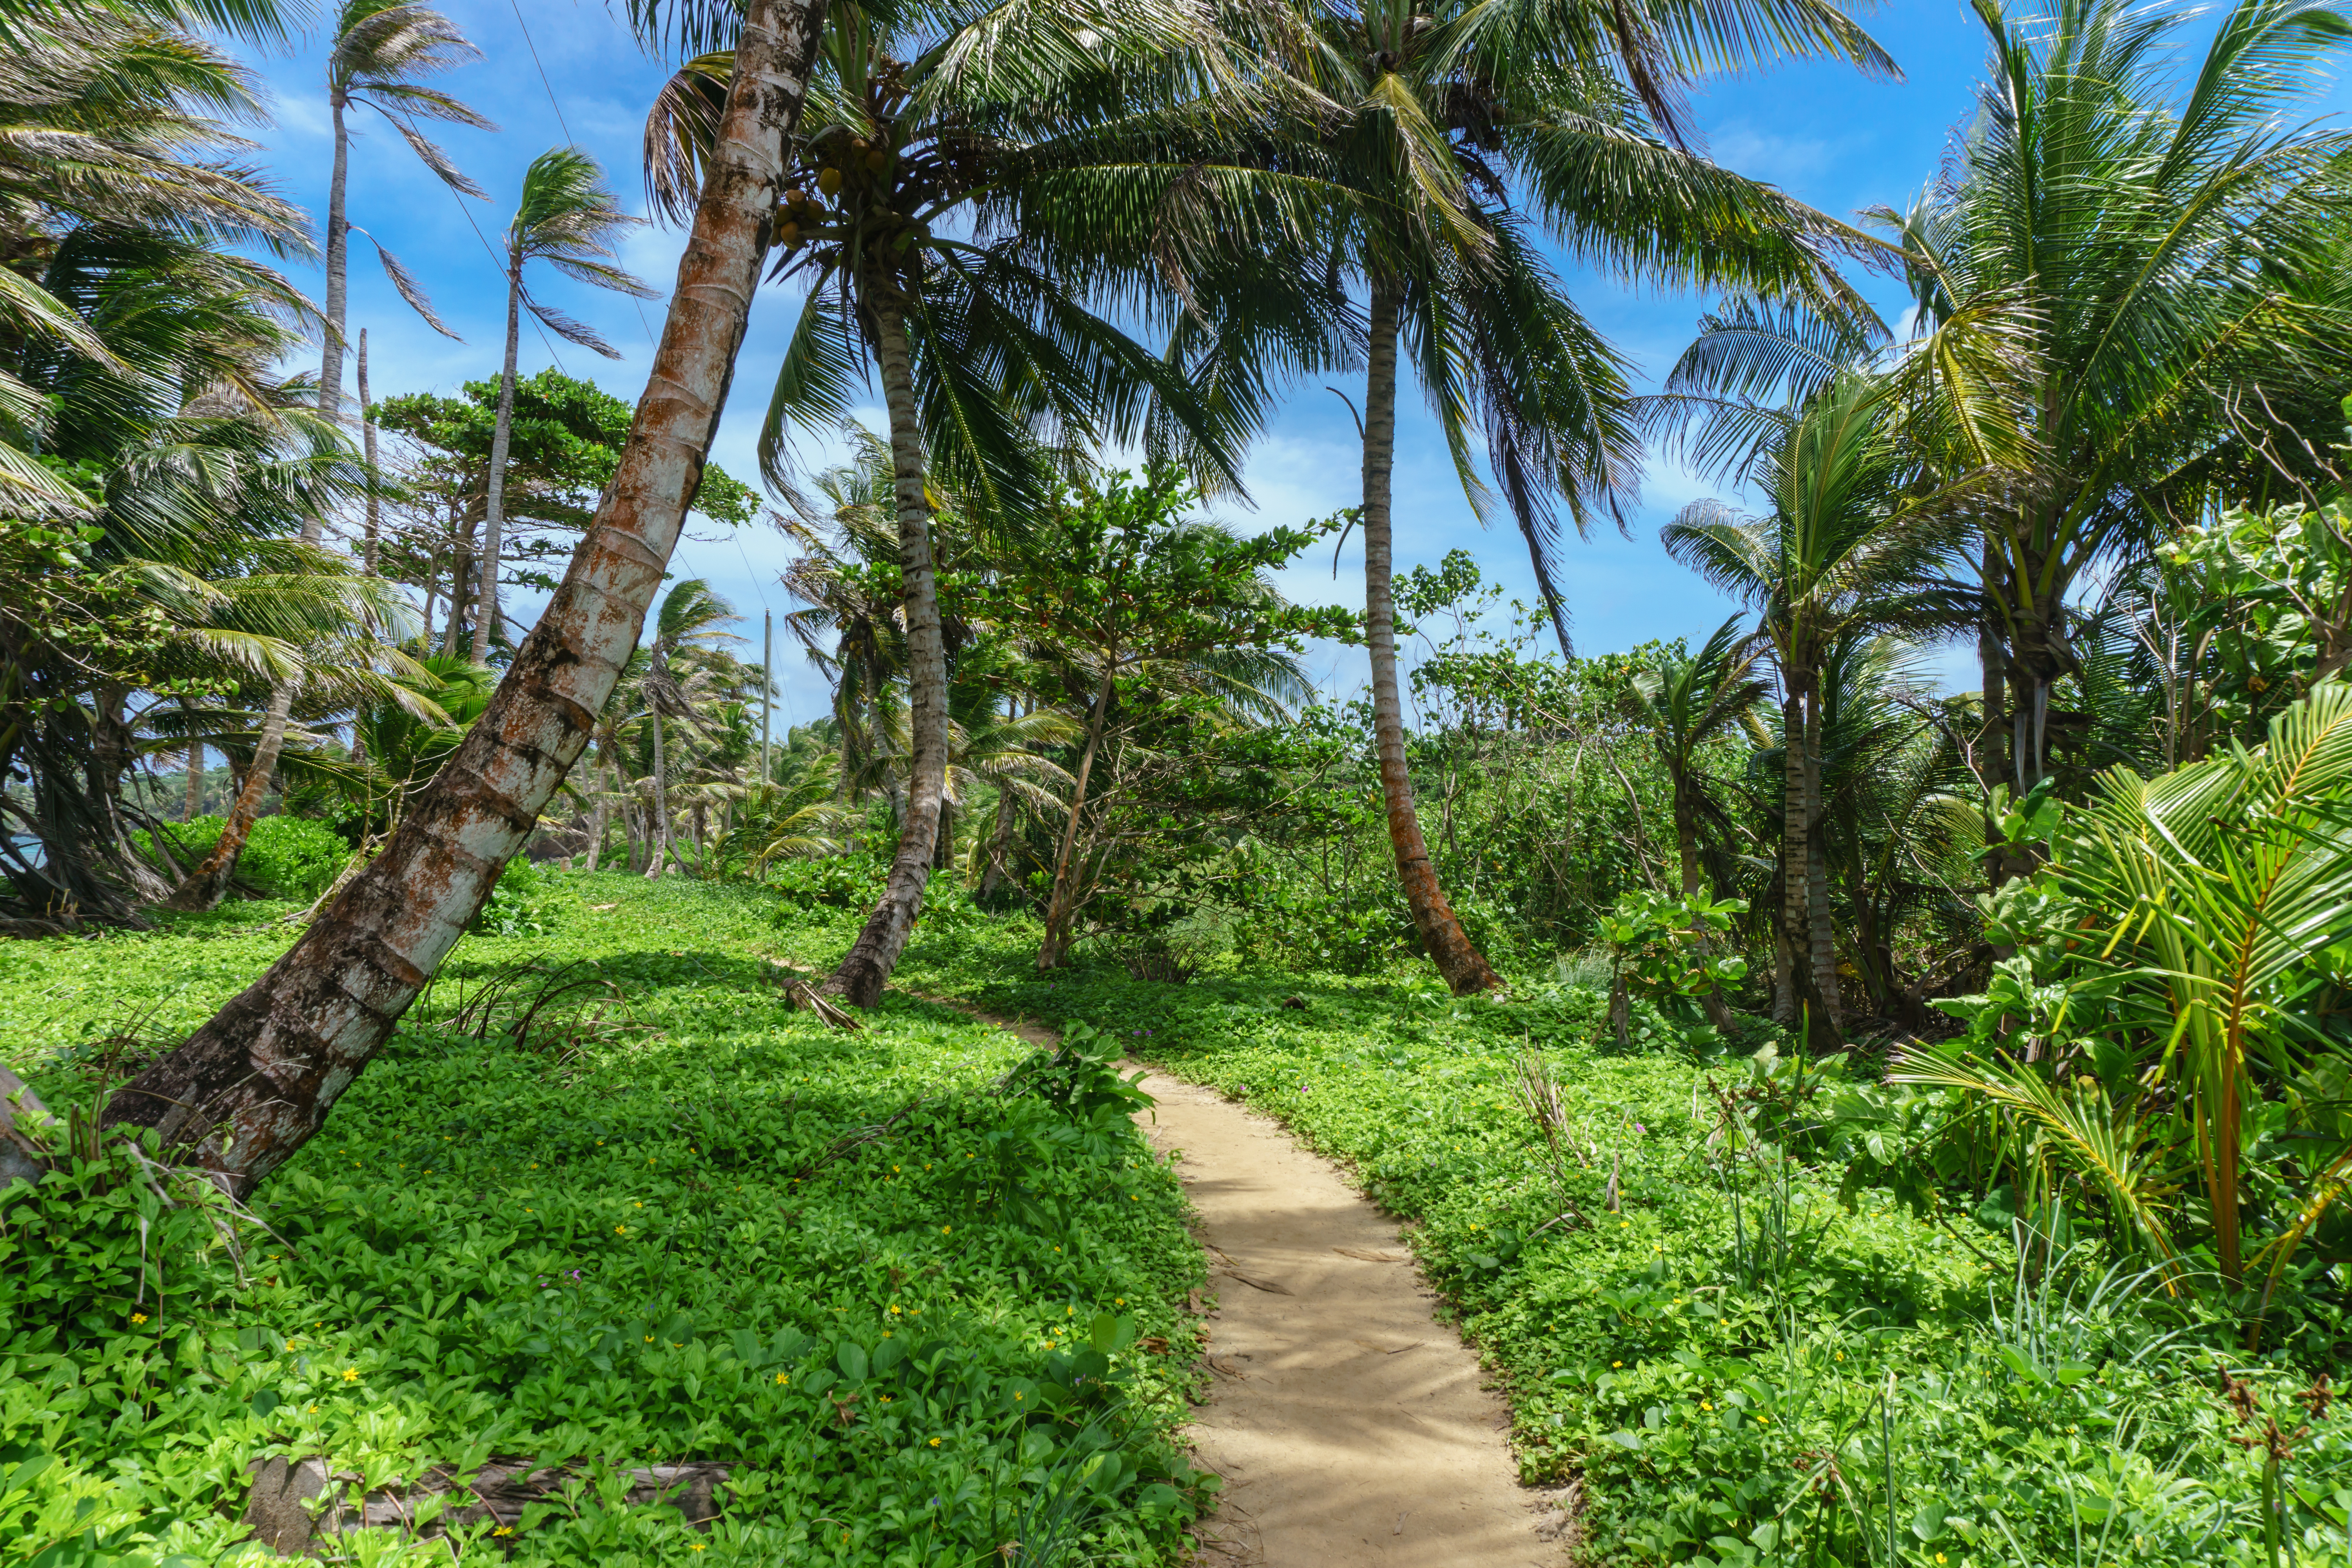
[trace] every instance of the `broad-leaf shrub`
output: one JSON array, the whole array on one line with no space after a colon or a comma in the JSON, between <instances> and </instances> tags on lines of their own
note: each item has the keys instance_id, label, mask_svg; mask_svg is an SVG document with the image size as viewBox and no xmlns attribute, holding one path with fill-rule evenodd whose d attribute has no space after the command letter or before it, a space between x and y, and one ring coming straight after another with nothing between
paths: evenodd
<instances>
[{"instance_id":1,"label":"broad-leaf shrub","mask_svg":"<svg viewBox=\"0 0 2352 1568\"><path fill-rule=\"evenodd\" d=\"M271 898L308 901L330 886L349 858L352 846L329 825L305 817L274 814L257 818L237 863L236 877ZM201 860L217 843L224 823L218 816L206 816L165 827L173 854L184 868ZM138 834L142 849L152 850L147 833Z\"/></svg>"}]
</instances>

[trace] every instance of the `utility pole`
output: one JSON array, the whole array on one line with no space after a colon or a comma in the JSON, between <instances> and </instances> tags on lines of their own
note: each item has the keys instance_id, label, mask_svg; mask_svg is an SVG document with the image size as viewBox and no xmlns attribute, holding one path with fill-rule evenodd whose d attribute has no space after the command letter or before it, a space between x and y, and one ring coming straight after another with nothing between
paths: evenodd
<instances>
[{"instance_id":1,"label":"utility pole","mask_svg":"<svg viewBox=\"0 0 2352 1568\"><path fill-rule=\"evenodd\" d=\"M763 787L772 781L770 764L770 737L772 700L772 613L763 610L762 677L762 710L761 770Z\"/></svg>"}]
</instances>

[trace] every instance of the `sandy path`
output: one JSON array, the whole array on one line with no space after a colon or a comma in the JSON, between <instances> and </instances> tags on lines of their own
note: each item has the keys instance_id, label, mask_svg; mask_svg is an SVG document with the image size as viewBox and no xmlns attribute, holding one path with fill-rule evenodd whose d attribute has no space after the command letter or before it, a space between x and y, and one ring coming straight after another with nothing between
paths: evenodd
<instances>
[{"instance_id":1,"label":"sandy path","mask_svg":"<svg viewBox=\"0 0 2352 1568\"><path fill-rule=\"evenodd\" d=\"M1433 1296L1410 1263L1394 1223L1348 1184L1330 1163L1299 1148L1276 1123L1201 1087L1153 1072L1142 1086L1160 1101L1146 1126L1156 1146L1181 1152L1177 1171L1202 1217L1220 1310L1208 1324L1215 1389L1188 1430L1202 1463L1225 1477L1224 1504L1203 1527L1204 1561L1276 1568L1412 1564L1417 1568L1556 1568L1562 1553L1537 1534L1536 1493L1520 1487L1503 1436L1508 1421L1501 1400L1481 1389L1477 1359L1430 1315Z\"/></svg>"},{"instance_id":2,"label":"sandy path","mask_svg":"<svg viewBox=\"0 0 2352 1568\"><path fill-rule=\"evenodd\" d=\"M1430 1310L1437 1293L1423 1283L1392 1221L1347 1183L1334 1165L1299 1147L1277 1122L1202 1087L1129 1062L1158 1105L1137 1118L1156 1148L1178 1154L1177 1173L1200 1215L1218 1308L1207 1323L1213 1392L1186 1430L1201 1463L1224 1478L1223 1504L1198 1530L1206 1568L1561 1568L1567 1554L1554 1540L1562 1499L1520 1487L1506 1440L1507 1406L1482 1387L1477 1358ZM1049 1046L1059 1037L1045 1025L1003 1018L950 998L924 997Z\"/></svg>"}]
</instances>

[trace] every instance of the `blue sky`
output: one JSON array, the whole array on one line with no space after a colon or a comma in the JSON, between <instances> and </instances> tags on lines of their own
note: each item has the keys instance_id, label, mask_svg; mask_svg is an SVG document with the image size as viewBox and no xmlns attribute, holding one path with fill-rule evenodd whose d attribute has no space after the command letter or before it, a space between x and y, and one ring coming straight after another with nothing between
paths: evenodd
<instances>
[{"instance_id":1,"label":"blue sky","mask_svg":"<svg viewBox=\"0 0 2352 1568\"><path fill-rule=\"evenodd\" d=\"M639 152L643 113L667 72L639 51L614 13L593 0L444 0L443 6L487 57L441 84L499 123L497 135L453 128L439 138L493 199L462 203L424 169L391 128L368 110L355 116L350 215L415 271L462 343L440 338L404 306L355 237L350 324L370 329L372 392L443 391L495 374L501 347L504 294L491 250L531 157L569 141L598 156L633 210L643 210ZM1985 52L1981 29L1958 0L1896 0L1863 18L1905 73L1899 81L1865 79L1843 66L1803 65L1707 83L1693 105L1714 158L1835 216L1906 201L1931 177L1952 129L1968 112ZM1686 473L1654 464L1630 540L1608 531L1568 547L1562 581L1580 651L1618 650L1647 637L1704 635L1734 608L1663 555L1655 528L1705 489ZM1223 510L1244 528L1324 516L1359 499L1359 459L1349 414L1319 384L1300 388L1283 406L1246 468L1256 510ZM1464 546L1513 595L1533 599L1533 580L1515 529L1481 529L1463 498L1433 424L1409 394L1400 428L1395 512L1399 569ZM331 150L315 37L288 55L254 61L269 86L276 122L253 133L287 193L322 213ZM539 285L548 301L595 326L625 357L614 363L526 329L520 357L526 375L552 362L633 402L641 387L664 303L636 303L549 275ZM741 609L755 656L762 605L782 613L791 602L775 580L790 552L774 530L760 525L734 532L695 521L673 564L678 574L705 576ZM1694 295L1629 290L1600 277L1570 273L1578 302L1654 384L1685 342L1706 300ZM772 289L759 299L714 458L749 482L759 415L796 301ZM1286 575L1294 598L1361 605L1360 552L1350 545L1333 580L1328 552ZM629 241L626 261L658 290L672 283L680 236L647 226ZM823 681L778 643L782 720L816 716L825 703ZM1318 649L1315 673L1340 696L1362 683L1360 651ZM1880 279L1864 284L1892 320L1899 293ZM315 269L296 279L316 291ZM2340 106L2340 88L2317 107Z\"/></svg>"}]
</instances>

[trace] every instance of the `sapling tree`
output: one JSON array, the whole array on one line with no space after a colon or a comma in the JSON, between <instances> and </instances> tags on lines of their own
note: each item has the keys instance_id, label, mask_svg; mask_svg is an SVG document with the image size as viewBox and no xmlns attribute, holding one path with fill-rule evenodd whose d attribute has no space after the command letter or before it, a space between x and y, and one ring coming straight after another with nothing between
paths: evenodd
<instances>
[{"instance_id":1,"label":"sapling tree","mask_svg":"<svg viewBox=\"0 0 2352 1568\"><path fill-rule=\"evenodd\" d=\"M1073 494L1013 547L989 581L969 591L974 617L1023 627L1039 661L1060 673L1071 709L1084 725L1050 880L1038 966L1050 969L1065 963L1117 788L1119 752L1150 744L1147 727L1174 730L1206 718L1233 722L1276 717L1307 692L1291 659L1311 637L1353 640L1358 618L1340 608L1290 605L1265 575L1335 527L1276 528L1249 539L1191 514L1197 499L1176 470L1160 466L1140 478L1115 474L1098 488Z\"/></svg>"}]
</instances>

